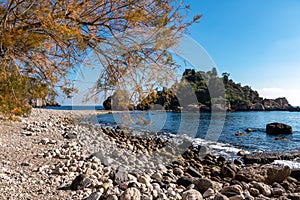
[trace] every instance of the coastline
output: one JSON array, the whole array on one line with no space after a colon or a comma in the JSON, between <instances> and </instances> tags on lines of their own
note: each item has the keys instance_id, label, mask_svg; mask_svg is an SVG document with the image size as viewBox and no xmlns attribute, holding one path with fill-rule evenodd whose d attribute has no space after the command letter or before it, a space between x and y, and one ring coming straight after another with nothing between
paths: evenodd
<instances>
[{"instance_id":1,"label":"coastline","mask_svg":"<svg viewBox=\"0 0 300 200\"><path fill-rule=\"evenodd\" d=\"M100 197L95 199L155 199L187 199L191 196L197 199L284 199L300 196L300 184L290 168L270 165L250 164L244 166L241 156L231 161L221 156L213 155L198 146L190 147L189 139L184 146L185 150L177 154L167 140L145 134L140 136L125 129L112 129L95 126L92 121L95 115L108 113L111 111L72 111L33 109L33 112L29 118L21 118L18 122L1 121L1 130L0 139L2 151L0 155L1 162L0 175L0 198L5 199L9 198L16 199L84 199L88 197Z\"/></svg>"}]
</instances>

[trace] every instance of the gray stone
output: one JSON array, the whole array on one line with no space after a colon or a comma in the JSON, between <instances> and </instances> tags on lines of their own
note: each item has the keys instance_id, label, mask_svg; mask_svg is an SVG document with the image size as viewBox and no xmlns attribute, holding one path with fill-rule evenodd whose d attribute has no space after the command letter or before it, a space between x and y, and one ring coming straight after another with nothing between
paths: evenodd
<instances>
[{"instance_id":1,"label":"gray stone","mask_svg":"<svg viewBox=\"0 0 300 200\"><path fill-rule=\"evenodd\" d=\"M251 183L253 186L254 187L259 190L262 195L263 193L263 195L268 197L272 195L271 187L270 186L263 183L255 182L251 182Z\"/></svg>"},{"instance_id":2,"label":"gray stone","mask_svg":"<svg viewBox=\"0 0 300 200\"><path fill-rule=\"evenodd\" d=\"M275 195L282 195L284 191L282 188L272 188L272 194Z\"/></svg>"},{"instance_id":3,"label":"gray stone","mask_svg":"<svg viewBox=\"0 0 300 200\"><path fill-rule=\"evenodd\" d=\"M97 192L93 192L95 193L90 194L89 197L88 197L84 200L99 200L101 196L101 193Z\"/></svg>"},{"instance_id":4,"label":"gray stone","mask_svg":"<svg viewBox=\"0 0 300 200\"><path fill-rule=\"evenodd\" d=\"M249 191L251 195L255 197L259 196L260 192L258 189L254 188L250 188Z\"/></svg>"},{"instance_id":5,"label":"gray stone","mask_svg":"<svg viewBox=\"0 0 300 200\"><path fill-rule=\"evenodd\" d=\"M201 200L203 199L201 193L194 189L189 189L191 190L188 190L184 192L183 192L182 196L182 200Z\"/></svg>"},{"instance_id":6,"label":"gray stone","mask_svg":"<svg viewBox=\"0 0 300 200\"><path fill-rule=\"evenodd\" d=\"M205 178L198 178L200 179L196 179L193 183L199 190L202 194L203 193L210 188L213 189L220 190L221 188L221 184L217 182L215 182L209 179Z\"/></svg>"},{"instance_id":7,"label":"gray stone","mask_svg":"<svg viewBox=\"0 0 300 200\"><path fill-rule=\"evenodd\" d=\"M230 186L226 186L222 188L221 193L224 194L228 193L229 192L234 193L238 195L242 194L243 192L243 190L241 186L239 185L234 185Z\"/></svg>"},{"instance_id":8,"label":"gray stone","mask_svg":"<svg viewBox=\"0 0 300 200\"><path fill-rule=\"evenodd\" d=\"M223 195L219 193L217 194L216 194L213 200L229 200L229 198L224 195Z\"/></svg>"},{"instance_id":9,"label":"gray stone","mask_svg":"<svg viewBox=\"0 0 300 200\"><path fill-rule=\"evenodd\" d=\"M203 198L207 198L214 195L215 193L213 189L210 188L203 193Z\"/></svg>"},{"instance_id":10,"label":"gray stone","mask_svg":"<svg viewBox=\"0 0 300 200\"><path fill-rule=\"evenodd\" d=\"M139 190L137 188L131 187L124 191L120 197L120 200L140 200L141 198L141 194Z\"/></svg>"},{"instance_id":11,"label":"gray stone","mask_svg":"<svg viewBox=\"0 0 300 200\"><path fill-rule=\"evenodd\" d=\"M118 197L115 195L109 195L104 199L109 200L118 200Z\"/></svg>"},{"instance_id":12,"label":"gray stone","mask_svg":"<svg viewBox=\"0 0 300 200\"><path fill-rule=\"evenodd\" d=\"M90 179L85 175L83 174L81 174L77 176L73 181L70 187L70 189L75 190L80 190L90 185L91 183Z\"/></svg>"}]
</instances>

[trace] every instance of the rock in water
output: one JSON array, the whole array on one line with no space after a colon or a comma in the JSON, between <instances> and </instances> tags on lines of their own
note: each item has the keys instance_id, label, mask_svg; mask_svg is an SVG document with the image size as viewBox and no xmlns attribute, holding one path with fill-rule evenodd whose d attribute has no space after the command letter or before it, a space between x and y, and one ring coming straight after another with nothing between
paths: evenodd
<instances>
[{"instance_id":1,"label":"rock in water","mask_svg":"<svg viewBox=\"0 0 300 200\"><path fill-rule=\"evenodd\" d=\"M90 180L86 175L82 174L81 174L77 176L73 181L70 187L71 190L80 190L90 185L91 181Z\"/></svg>"},{"instance_id":2,"label":"rock in water","mask_svg":"<svg viewBox=\"0 0 300 200\"><path fill-rule=\"evenodd\" d=\"M276 123L278 122L274 123L267 124L266 129L266 133L271 134L291 134L293 133L292 128L291 126L281 123Z\"/></svg>"},{"instance_id":3,"label":"rock in water","mask_svg":"<svg viewBox=\"0 0 300 200\"><path fill-rule=\"evenodd\" d=\"M234 134L237 136L247 136L249 135L243 132L242 132L239 131Z\"/></svg>"}]
</instances>

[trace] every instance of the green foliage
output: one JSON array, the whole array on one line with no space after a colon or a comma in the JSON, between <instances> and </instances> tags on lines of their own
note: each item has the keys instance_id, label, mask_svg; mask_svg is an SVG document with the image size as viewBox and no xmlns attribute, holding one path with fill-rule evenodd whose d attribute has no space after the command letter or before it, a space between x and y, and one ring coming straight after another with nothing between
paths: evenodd
<instances>
[{"instance_id":1,"label":"green foliage","mask_svg":"<svg viewBox=\"0 0 300 200\"><path fill-rule=\"evenodd\" d=\"M36 79L25 76L21 74L17 66L12 65L7 67L3 67L3 71L1 71L0 76L0 111L5 114L9 116L18 115L28 115L31 111L31 107L28 103L29 99L38 98L45 98L49 92L49 89L47 85Z\"/></svg>"},{"instance_id":2,"label":"green foliage","mask_svg":"<svg viewBox=\"0 0 300 200\"><path fill-rule=\"evenodd\" d=\"M229 102L234 109L240 105L251 105L252 103L261 102L262 98L260 98L258 92L253 90L248 86L243 86L239 83L235 83L233 80L229 79L230 73L222 73L222 77L218 77L216 68L211 69L213 70L205 72L201 71L196 72L195 70L190 69L186 69L183 74L181 82L176 84L172 88L173 93L177 95L170 99L168 105L172 105L173 100L173 107L179 106L184 107L190 104L203 104L209 106L213 103L216 104L223 104ZM151 105L158 102L165 95L162 93L155 93L153 92L151 96L149 96L143 101L141 105L147 105L142 108L144 109L149 109ZM166 105L167 99L164 99L164 104L160 105ZM196 96L196 102L192 99ZM178 101L174 101L175 98Z\"/></svg>"}]
</instances>

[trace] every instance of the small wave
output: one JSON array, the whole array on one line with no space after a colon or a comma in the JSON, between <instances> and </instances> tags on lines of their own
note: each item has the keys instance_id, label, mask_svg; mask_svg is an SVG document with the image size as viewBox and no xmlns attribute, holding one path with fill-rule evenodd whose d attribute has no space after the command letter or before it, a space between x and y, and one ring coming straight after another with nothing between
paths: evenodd
<instances>
[{"instance_id":1,"label":"small wave","mask_svg":"<svg viewBox=\"0 0 300 200\"><path fill-rule=\"evenodd\" d=\"M300 167L300 163L296 161L282 160L276 160L271 164L282 166L288 166L292 169L299 169Z\"/></svg>"}]
</instances>

